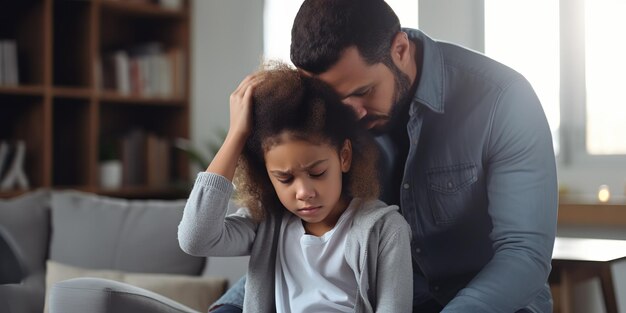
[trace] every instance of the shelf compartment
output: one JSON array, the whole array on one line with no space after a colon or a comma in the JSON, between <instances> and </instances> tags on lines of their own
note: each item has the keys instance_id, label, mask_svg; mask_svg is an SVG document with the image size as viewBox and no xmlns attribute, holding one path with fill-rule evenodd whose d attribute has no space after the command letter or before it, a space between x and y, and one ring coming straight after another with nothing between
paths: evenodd
<instances>
[{"instance_id":1,"label":"shelf compartment","mask_svg":"<svg viewBox=\"0 0 626 313\"><path fill-rule=\"evenodd\" d=\"M44 56L45 52L44 45L44 36L45 32L44 21L44 0L23 0L21 1L7 1L3 2L0 12L0 40L10 40L15 42L17 47L17 53L19 85L39 85L44 83Z\"/></svg>"},{"instance_id":2,"label":"shelf compartment","mask_svg":"<svg viewBox=\"0 0 626 313\"><path fill-rule=\"evenodd\" d=\"M159 43L165 52L171 49L178 48L183 48L184 53L189 43L189 25L187 19L161 19L150 16L118 14L108 10L100 10L99 27L100 51L105 53L117 50L128 50L139 45L143 45L147 43ZM102 1L103 5L107 4L114 7L120 6L123 7L137 7L152 6L146 5L107 1ZM158 8L157 10L167 10Z\"/></svg>"},{"instance_id":3,"label":"shelf compartment","mask_svg":"<svg viewBox=\"0 0 626 313\"><path fill-rule=\"evenodd\" d=\"M93 153L94 140L91 139L90 124L91 120L90 111L90 106L88 101L79 99L54 99L53 106L53 164L52 168L53 172L53 186L68 185L90 185L93 174L90 165L90 159L93 158Z\"/></svg>"},{"instance_id":4,"label":"shelf compartment","mask_svg":"<svg viewBox=\"0 0 626 313\"><path fill-rule=\"evenodd\" d=\"M91 7L93 5L92 1L54 1L53 12L54 33L53 42L53 86L84 87L92 86L93 62L92 60L95 47L91 40L92 36L91 32L94 26Z\"/></svg>"},{"instance_id":5,"label":"shelf compartment","mask_svg":"<svg viewBox=\"0 0 626 313\"><path fill-rule=\"evenodd\" d=\"M114 91L118 91L122 94L152 96L161 96L181 98L188 98L189 62L188 58L189 36L189 29L188 20L168 19L164 20L141 16L120 15L104 11L100 15L98 72L100 77L98 80L103 93L108 94Z\"/></svg>"},{"instance_id":6,"label":"shelf compartment","mask_svg":"<svg viewBox=\"0 0 626 313\"><path fill-rule=\"evenodd\" d=\"M145 105L140 103L135 105L100 105L100 131L101 135L106 135L111 134L118 135L122 135L135 128L151 132L159 136L168 138L179 137L188 138L187 122L188 120L188 112L185 107L171 106L154 107Z\"/></svg>"},{"instance_id":7,"label":"shelf compartment","mask_svg":"<svg viewBox=\"0 0 626 313\"><path fill-rule=\"evenodd\" d=\"M145 184L153 186L166 185L176 181L187 181L189 176L189 165L188 160L182 152L174 149L173 142L174 138L188 138L188 110L184 107L173 107L169 106L157 107L152 107L141 105L100 105L100 141L118 148L116 157L122 161L123 165L124 186L141 186ZM147 173L156 173L150 169L163 168L166 175L151 176ZM150 157L161 154L164 159Z\"/></svg>"},{"instance_id":8,"label":"shelf compartment","mask_svg":"<svg viewBox=\"0 0 626 313\"><path fill-rule=\"evenodd\" d=\"M26 145L26 156L24 162L24 168L31 188L41 187L44 183L44 163L45 154L44 139L45 135L44 128L44 110L43 97L37 96L22 96L0 95L0 132L0 140L5 140L13 146L19 140L23 140Z\"/></svg>"}]
</instances>

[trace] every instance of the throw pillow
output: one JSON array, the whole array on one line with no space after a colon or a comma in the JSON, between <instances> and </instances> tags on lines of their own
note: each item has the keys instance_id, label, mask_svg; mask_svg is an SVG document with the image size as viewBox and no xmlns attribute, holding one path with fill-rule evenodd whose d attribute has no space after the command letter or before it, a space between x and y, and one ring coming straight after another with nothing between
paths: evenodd
<instances>
[{"instance_id":1,"label":"throw pillow","mask_svg":"<svg viewBox=\"0 0 626 313\"><path fill-rule=\"evenodd\" d=\"M207 312L210 305L222 295L226 287L226 280L221 278L202 277L194 276L159 274L130 273L112 270L94 270L71 266L52 261L47 261L46 289L47 291L45 312L47 312L48 304L48 293L55 283L73 278L86 277L102 278L125 283L151 291L171 299L184 305L201 312Z\"/></svg>"}]
</instances>

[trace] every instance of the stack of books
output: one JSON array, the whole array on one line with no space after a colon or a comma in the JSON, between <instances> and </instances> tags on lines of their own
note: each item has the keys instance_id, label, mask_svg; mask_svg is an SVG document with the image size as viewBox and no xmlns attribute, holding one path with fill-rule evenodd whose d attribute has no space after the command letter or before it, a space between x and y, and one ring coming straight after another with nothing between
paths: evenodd
<instances>
[{"instance_id":1,"label":"stack of books","mask_svg":"<svg viewBox=\"0 0 626 313\"><path fill-rule=\"evenodd\" d=\"M171 170L171 145L169 140L158 136L140 129L135 129L121 139L122 182L122 186L138 186L161 187L168 185L171 181L170 168Z\"/></svg>"},{"instance_id":2,"label":"stack of books","mask_svg":"<svg viewBox=\"0 0 626 313\"><path fill-rule=\"evenodd\" d=\"M100 62L100 89L107 91L114 91L122 95L132 95L150 97L175 98L184 96L185 86L185 62L183 52L177 48L165 50L160 43L152 42L130 48L126 50L118 50L104 54Z\"/></svg>"}]
</instances>

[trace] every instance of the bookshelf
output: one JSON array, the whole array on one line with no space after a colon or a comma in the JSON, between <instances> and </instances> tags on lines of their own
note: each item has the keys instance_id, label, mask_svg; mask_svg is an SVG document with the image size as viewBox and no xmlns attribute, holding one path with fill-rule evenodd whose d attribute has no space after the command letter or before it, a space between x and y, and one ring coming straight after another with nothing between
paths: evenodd
<instances>
[{"instance_id":1,"label":"bookshelf","mask_svg":"<svg viewBox=\"0 0 626 313\"><path fill-rule=\"evenodd\" d=\"M15 187L0 191L0 198L15 196L36 188L73 189L126 198L173 198L186 196L189 178L188 159L170 145L174 138L189 138L190 0L32 0L10 1L0 0L0 42L15 46L15 53L18 83L0 77L0 140L12 145L19 141L26 143L24 170L29 182L28 189ZM101 187L99 165L107 147L113 147L110 154L124 165L121 186L110 188ZM129 177L128 163L142 165L142 177ZM132 150L141 152L139 157L129 151L128 136L139 131L142 139L131 143ZM146 142L157 138L160 150L147 150ZM9 161L0 170L0 182L7 169ZM166 172L157 176L144 174L160 170ZM0 65L3 54L0 48Z\"/></svg>"}]
</instances>

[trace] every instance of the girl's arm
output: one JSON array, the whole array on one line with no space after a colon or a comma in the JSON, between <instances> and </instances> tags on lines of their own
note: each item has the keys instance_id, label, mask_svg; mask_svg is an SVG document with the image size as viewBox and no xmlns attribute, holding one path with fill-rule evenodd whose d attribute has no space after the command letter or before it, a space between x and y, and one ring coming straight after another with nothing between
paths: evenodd
<instances>
[{"instance_id":1,"label":"girl's arm","mask_svg":"<svg viewBox=\"0 0 626 313\"><path fill-rule=\"evenodd\" d=\"M249 254L250 247L255 237L257 224L248 216L244 214L237 214L226 217L227 207L234 189L232 183L237 163L251 129L251 118L252 94L259 81L258 77L254 74L245 78L234 92L230 95L230 126L226 139L213 160L205 172L199 174L185 207L182 219L178 229L178 236L179 244L184 251L190 254L200 256L232 256Z\"/></svg>"},{"instance_id":2,"label":"girl's arm","mask_svg":"<svg viewBox=\"0 0 626 313\"><path fill-rule=\"evenodd\" d=\"M413 274L410 241L411 232L410 227L403 217L397 212L390 216L389 220L385 222L381 232L381 242L378 253L377 270L377 280L376 293L377 299L375 312L412 312L413 288Z\"/></svg>"},{"instance_id":3,"label":"girl's arm","mask_svg":"<svg viewBox=\"0 0 626 313\"><path fill-rule=\"evenodd\" d=\"M178 229L178 238L181 249L189 254L197 256L233 256L248 255L256 235L257 224L248 216L241 214L237 214L226 216L228 206L233 190L233 184L224 177L216 174L203 172L199 173L184 210L182 219Z\"/></svg>"},{"instance_id":4,"label":"girl's arm","mask_svg":"<svg viewBox=\"0 0 626 313\"><path fill-rule=\"evenodd\" d=\"M251 132L252 116L252 96L254 89L261 79L257 75L253 74L248 76L243 80L235 91L230 95L230 127L224 142L208 167L206 171L220 175L231 181L233 180L234 175L238 160L241 154L248 136Z\"/></svg>"}]
</instances>

